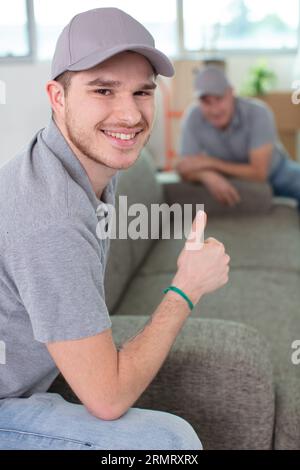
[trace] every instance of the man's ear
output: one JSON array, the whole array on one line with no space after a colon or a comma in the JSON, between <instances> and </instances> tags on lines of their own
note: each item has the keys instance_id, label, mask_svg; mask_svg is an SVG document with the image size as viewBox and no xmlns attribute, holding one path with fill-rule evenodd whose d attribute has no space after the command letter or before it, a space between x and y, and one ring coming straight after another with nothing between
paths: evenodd
<instances>
[{"instance_id":1,"label":"man's ear","mask_svg":"<svg viewBox=\"0 0 300 470\"><path fill-rule=\"evenodd\" d=\"M47 82L46 87L46 91L54 114L58 115L58 116L62 114L64 112L65 106L65 94L63 86L57 81L53 80Z\"/></svg>"}]
</instances>

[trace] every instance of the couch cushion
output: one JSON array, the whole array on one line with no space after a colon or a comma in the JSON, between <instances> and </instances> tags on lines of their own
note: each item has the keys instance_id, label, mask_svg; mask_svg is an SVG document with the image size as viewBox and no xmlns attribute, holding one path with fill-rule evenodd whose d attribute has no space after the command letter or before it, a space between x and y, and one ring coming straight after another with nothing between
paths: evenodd
<instances>
[{"instance_id":1,"label":"couch cushion","mask_svg":"<svg viewBox=\"0 0 300 470\"><path fill-rule=\"evenodd\" d=\"M272 350L277 372L281 375L287 372L295 373L295 368L291 362L291 345L294 340L300 338L299 306L300 302L300 274L283 272L273 272L269 270L258 270L254 268L249 270L237 269L231 271L229 282L226 286L211 294L204 296L192 313L193 317L204 317L235 321L244 323L254 327L267 338L272 346ZM136 276L130 284L127 292L115 313L125 315L151 315L163 298L163 289L172 283L173 274L167 273Z\"/></svg>"},{"instance_id":2,"label":"couch cushion","mask_svg":"<svg viewBox=\"0 0 300 470\"><path fill-rule=\"evenodd\" d=\"M287 378L283 377L281 381L276 384L276 411L275 430L274 449L279 450L299 450L300 446L300 370L299 372L300 365L295 366L295 371L298 371L298 376L291 377Z\"/></svg>"},{"instance_id":3,"label":"couch cushion","mask_svg":"<svg viewBox=\"0 0 300 470\"><path fill-rule=\"evenodd\" d=\"M105 298L109 313L110 311L111 313L116 306L127 285L130 281L133 271L132 256L128 240L111 240L111 245L110 252L105 274Z\"/></svg>"},{"instance_id":4,"label":"couch cushion","mask_svg":"<svg viewBox=\"0 0 300 470\"><path fill-rule=\"evenodd\" d=\"M174 274L166 273L164 274L142 275L135 276L129 285L128 289L122 298L120 303L113 313L121 315L151 315L164 296L163 289L169 286Z\"/></svg>"},{"instance_id":5,"label":"couch cushion","mask_svg":"<svg viewBox=\"0 0 300 470\"><path fill-rule=\"evenodd\" d=\"M274 369L276 376L287 380L289 375L294 376L297 371L291 360L292 350L291 346L293 341L300 338L299 306L300 302L300 275L296 273L280 272L275 272L268 270L246 270L239 269L231 271L229 284L212 294L204 297L202 301L193 312L193 316L198 316L212 318L227 319L244 323L254 327L267 338L271 345L274 362Z\"/></svg>"},{"instance_id":6,"label":"couch cushion","mask_svg":"<svg viewBox=\"0 0 300 470\"><path fill-rule=\"evenodd\" d=\"M106 269L105 282L106 302L110 312L114 309L118 302L120 297L135 271L148 252L153 243L150 239L146 240L132 240L128 237L124 239L111 240L110 252ZM149 209L151 202L161 203L162 199L162 187L156 182L154 167L151 157L147 149L143 149L139 158L135 165L127 170L119 172L119 177L116 198L116 204L117 222L120 218L124 221L127 216L127 212L125 206L119 204L119 196L125 195L129 198L127 200L128 208L135 203L142 203ZM128 217L129 222L131 217Z\"/></svg>"},{"instance_id":7,"label":"couch cushion","mask_svg":"<svg viewBox=\"0 0 300 470\"><path fill-rule=\"evenodd\" d=\"M117 196L127 196L128 206L129 207L134 204L142 204L148 209L148 213L150 213L151 204L161 204L163 201L163 191L162 187L157 181L155 175L155 169L152 157L147 149L143 149L140 157L132 167L121 173L117 191ZM148 239L144 239L130 240L131 249L133 260L133 267L136 268L142 261L154 242L149 236ZM128 217L129 222L137 217Z\"/></svg>"},{"instance_id":8,"label":"couch cushion","mask_svg":"<svg viewBox=\"0 0 300 470\"><path fill-rule=\"evenodd\" d=\"M212 236L223 242L230 257L232 268L242 267L249 268L257 267L275 269L296 270L300 271L300 232L298 211L289 207L274 205L267 215L233 217L232 215L222 218L208 218L208 223L205 232L205 238ZM180 240L160 240L154 246L141 269L142 274L153 274L163 272L176 272L176 265L178 256L184 245L185 239Z\"/></svg>"},{"instance_id":9,"label":"couch cushion","mask_svg":"<svg viewBox=\"0 0 300 470\"><path fill-rule=\"evenodd\" d=\"M178 202L182 204L204 204L206 212L211 216L226 216L230 214L238 215L243 214L264 214L268 213L272 206L272 190L269 184L265 183L251 182L232 178L230 180L239 192L241 197L241 202L232 208L222 205L212 197L205 187L201 184L184 182L164 184L164 188L166 201L170 204Z\"/></svg>"}]
</instances>

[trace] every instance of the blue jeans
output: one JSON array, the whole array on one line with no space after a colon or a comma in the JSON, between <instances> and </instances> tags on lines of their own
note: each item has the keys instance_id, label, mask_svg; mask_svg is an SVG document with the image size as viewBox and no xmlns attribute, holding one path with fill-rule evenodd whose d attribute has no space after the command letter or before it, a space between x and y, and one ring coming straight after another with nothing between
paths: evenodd
<instances>
[{"instance_id":1,"label":"blue jeans","mask_svg":"<svg viewBox=\"0 0 300 470\"><path fill-rule=\"evenodd\" d=\"M298 208L300 211L300 163L299 163L285 157L270 177L270 183L272 186L275 197L276 196L290 197L296 199L298 203Z\"/></svg>"},{"instance_id":2,"label":"blue jeans","mask_svg":"<svg viewBox=\"0 0 300 470\"><path fill-rule=\"evenodd\" d=\"M119 419L112 421L107 421L99 419L90 414L83 405L69 403L56 393L37 393L28 398L8 398L0 400L0 450L7 450L198 450L202 448L201 443L192 427L183 419L169 413L135 408L131 408Z\"/></svg>"}]
</instances>

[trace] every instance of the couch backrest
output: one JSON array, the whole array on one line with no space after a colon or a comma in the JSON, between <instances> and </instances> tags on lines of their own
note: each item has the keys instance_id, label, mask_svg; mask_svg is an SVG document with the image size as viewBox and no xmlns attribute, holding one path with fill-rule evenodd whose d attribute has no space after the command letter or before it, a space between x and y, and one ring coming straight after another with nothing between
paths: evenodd
<instances>
[{"instance_id":1,"label":"couch backrest","mask_svg":"<svg viewBox=\"0 0 300 470\"><path fill-rule=\"evenodd\" d=\"M197 183L192 183L181 181L164 185L166 202L171 205L177 202L181 204L192 204L195 212L197 202L204 205L204 210L210 216L216 216L218 217L232 215L248 215L269 214L273 206L273 198L271 186L266 182L243 181L232 177L230 180L232 185L236 188L239 193L241 200L236 206L232 207L223 205L215 200L204 186Z\"/></svg>"},{"instance_id":2,"label":"couch backrest","mask_svg":"<svg viewBox=\"0 0 300 470\"><path fill-rule=\"evenodd\" d=\"M119 204L119 196L127 196L127 207L133 209L139 209L131 206L134 204L143 204L144 208L150 213L151 204L155 203L159 204L163 202L163 193L161 185L157 181L155 175L155 169L152 157L150 153L147 149L143 149L139 158L135 164L129 169L120 172L116 196L116 209L117 217L121 217L123 221L128 216L128 224L139 216L139 211L133 217L128 215L124 204ZM154 242L149 235L147 239L139 239L133 240L128 237L127 239L121 239L111 240L110 252L106 269L105 282L106 302L111 313L112 313L131 278L151 248ZM148 225L150 231L150 221L148 218Z\"/></svg>"}]
</instances>

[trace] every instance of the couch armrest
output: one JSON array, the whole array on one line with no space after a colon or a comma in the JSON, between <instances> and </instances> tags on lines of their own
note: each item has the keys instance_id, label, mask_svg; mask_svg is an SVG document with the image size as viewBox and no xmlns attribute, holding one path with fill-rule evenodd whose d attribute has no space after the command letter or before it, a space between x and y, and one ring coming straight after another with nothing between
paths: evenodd
<instances>
[{"instance_id":1,"label":"couch armrest","mask_svg":"<svg viewBox=\"0 0 300 470\"><path fill-rule=\"evenodd\" d=\"M285 376L284 379L279 382L276 387L276 410L275 437L274 448L277 450L299 450L300 446L300 376L296 377L289 375L291 376Z\"/></svg>"},{"instance_id":2,"label":"couch armrest","mask_svg":"<svg viewBox=\"0 0 300 470\"><path fill-rule=\"evenodd\" d=\"M274 426L274 392L272 366L269 360L269 349L256 330L245 325L227 321L190 318L179 335L166 361L152 383L135 404L134 407L165 411L181 416L191 424L200 437L205 449L271 449ZM122 316L114 315L112 319L113 336L118 346L141 330L149 318L144 316ZM59 393L68 401L78 403L78 399L60 375L48 391ZM278 446L286 442L283 436Z\"/></svg>"},{"instance_id":3,"label":"couch armrest","mask_svg":"<svg viewBox=\"0 0 300 470\"><path fill-rule=\"evenodd\" d=\"M192 424L206 449L271 449L274 426L274 392L272 366L269 357L269 349L256 330L245 325L227 321L209 320L190 318L179 335L166 361L156 377L134 406L170 412L179 415ZM120 345L144 326L148 318L140 316L116 316L112 316L113 332L116 343Z\"/></svg>"},{"instance_id":4,"label":"couch armrest","mask_svg":"<svg viewBox=\"0 0 300 470\"><path fill-rule=\"evenodd\" d=\"M237 189L241 197L241 201L234 207L225 206L221 204L213 198L203 184L180 181L176 182L169 178L164 181L162 177L160 177L164 190L165 200L170 206L174 203L187 204L204 204L205 211L211 216L218 216L232 214L265 214L269 212L273 204L271 186L267 183L253 182L232 178L229 180Z\"/></svg>"}]
</instances>

